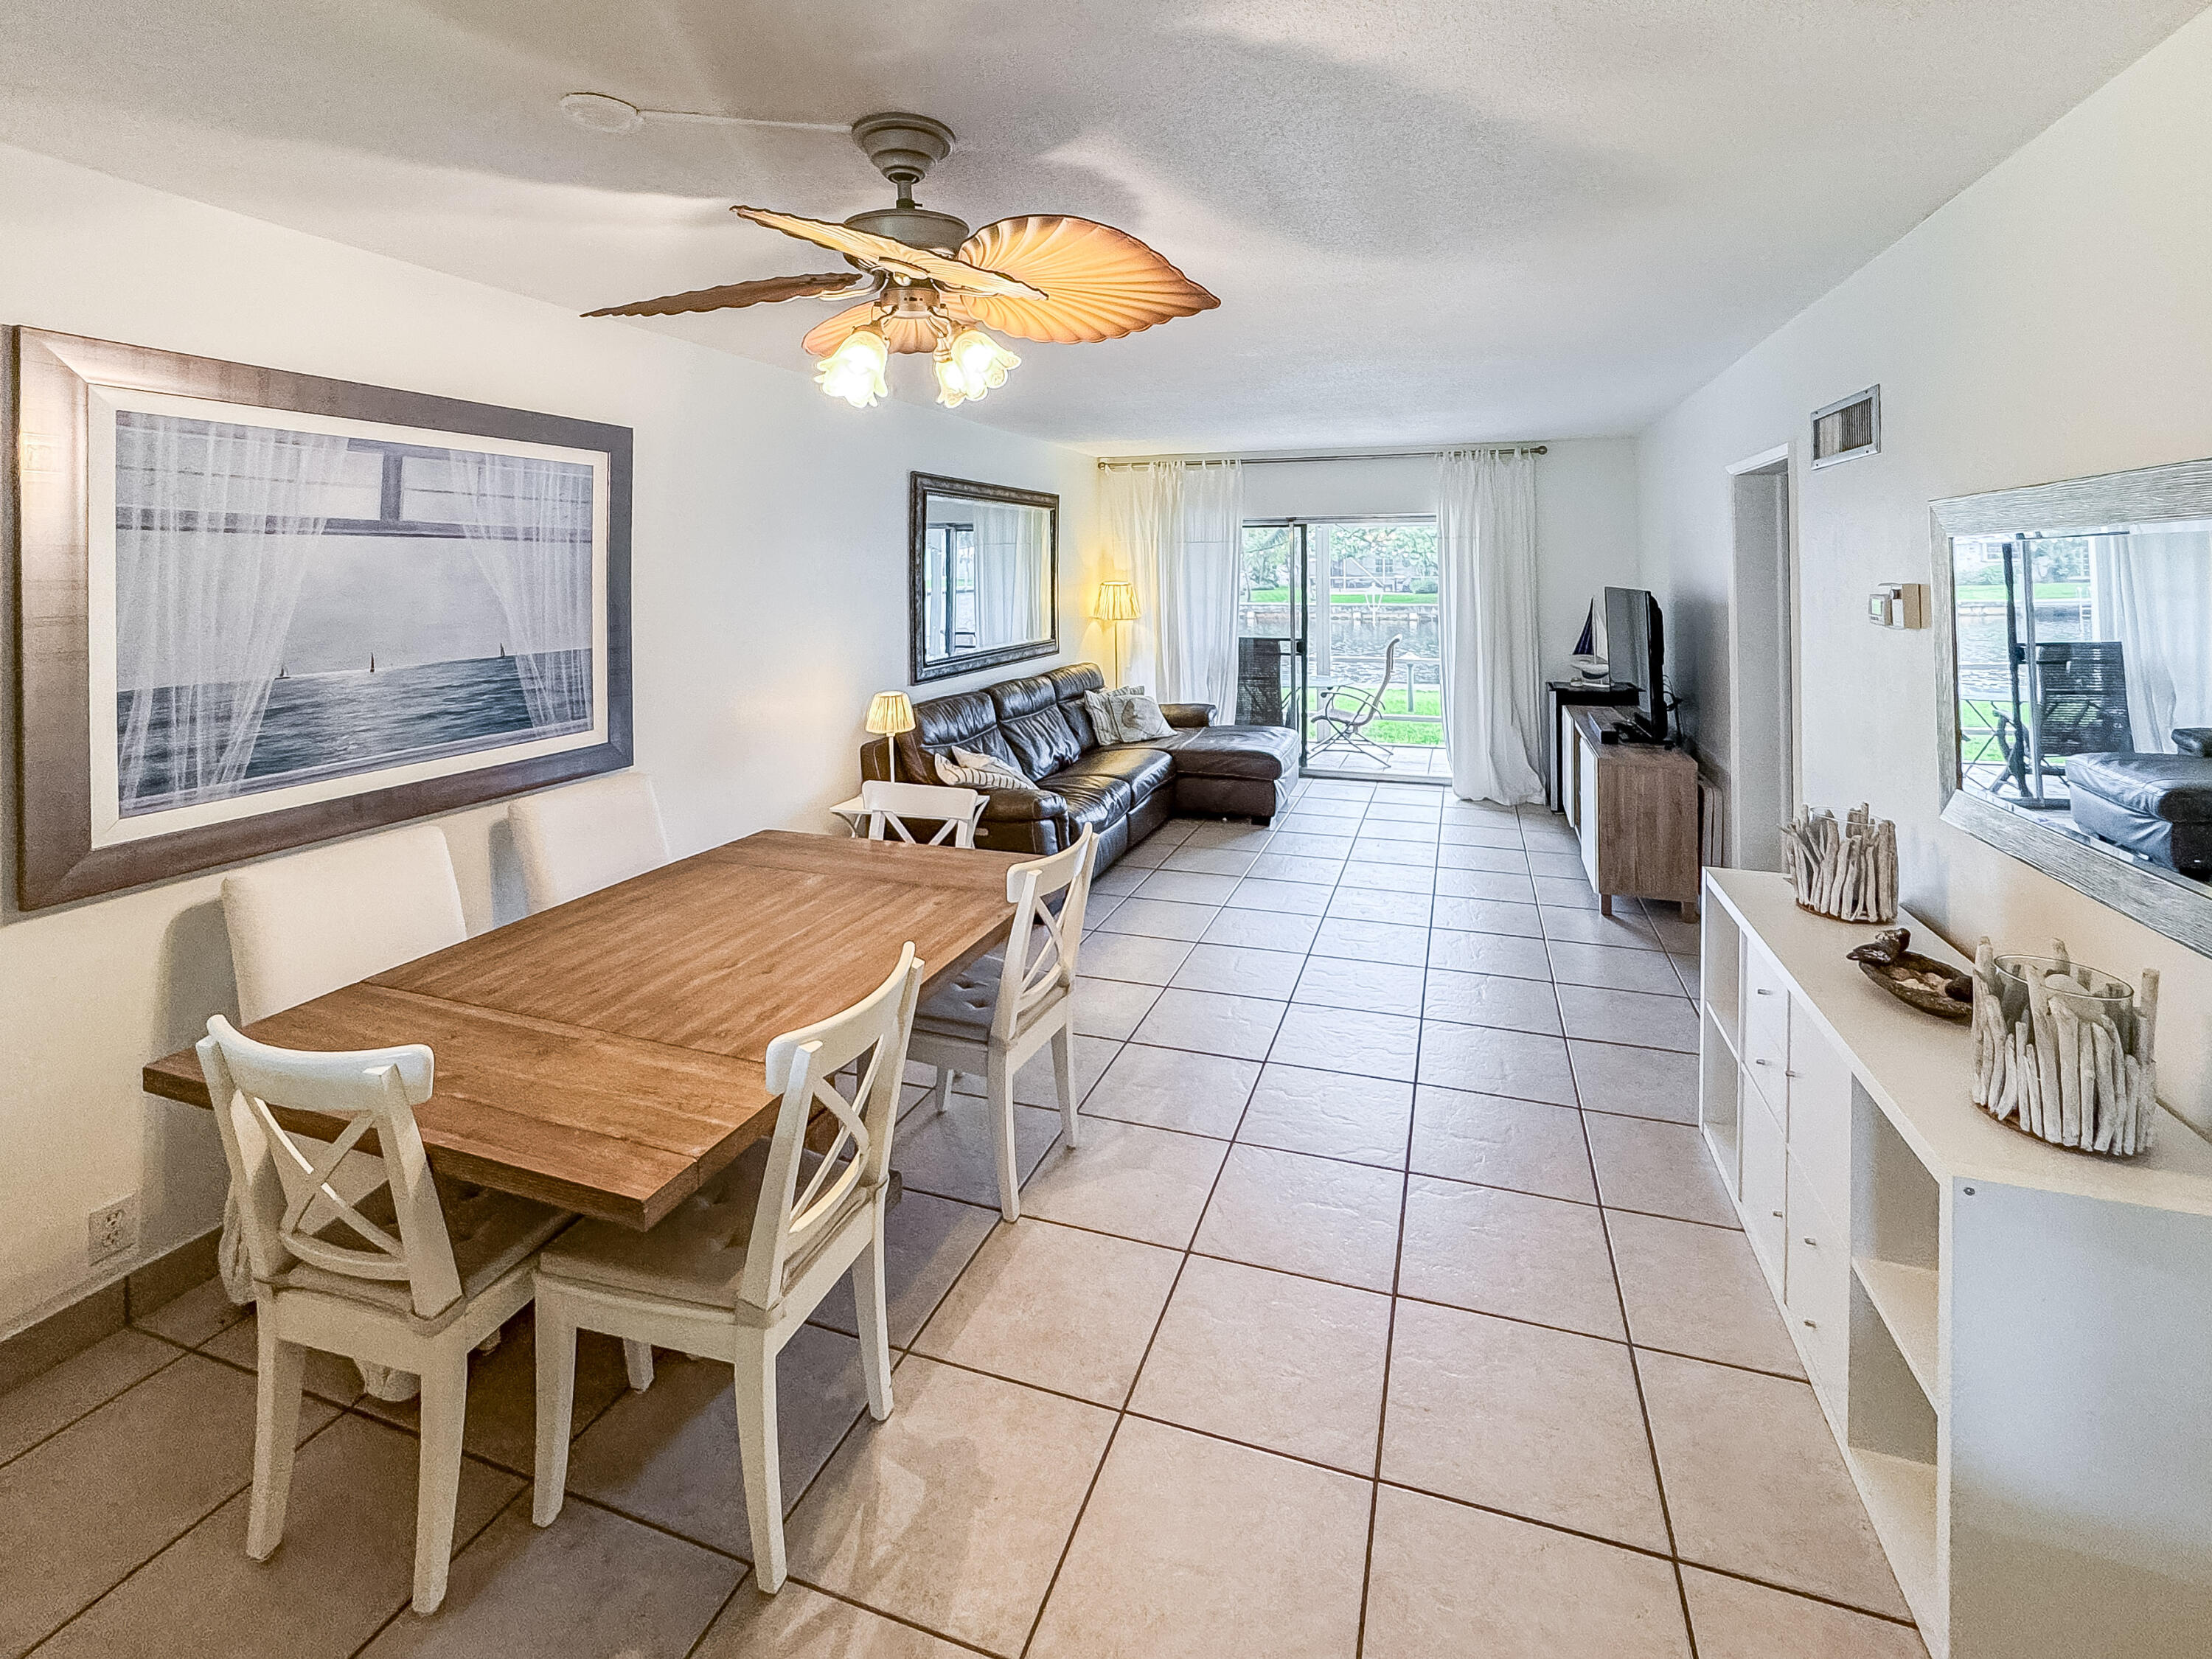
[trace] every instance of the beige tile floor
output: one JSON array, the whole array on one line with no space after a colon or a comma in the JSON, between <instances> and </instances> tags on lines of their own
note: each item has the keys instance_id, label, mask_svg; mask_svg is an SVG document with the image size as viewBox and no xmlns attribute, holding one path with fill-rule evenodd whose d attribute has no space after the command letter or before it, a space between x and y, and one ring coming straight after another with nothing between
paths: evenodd
<instances>
[{"instance_id":1,"label":"beige tile floor","mask_svg":"<svg viewBox=\"0 0 2212 1659\"><path fill-rule=\"evenodd\" d=\"M1176 822L1101 878L1091 913L1078 1065L1087 1128L1079 1151L1061 1147L1044 1065L1019 1079L1025 1219L998 1223L982 1104L966 1079L945 1114L910 1106L893 1151L907 1193L892 1218L896 1413L880 1426L865 1418L848 1297L834 1296L781 1360L783 1475L793 1578L773 1601L752 1589L727 1375L671 1355L647 1394L628 1393L613 1344L584 1339L568 1502L550 1529L528 1524L532 1352L526 1316L474 1370L451 1596L432 1620L405 1612L413 1498L412 1411L363 1399L349 1365L314 1364L286 1544L261 1565L241 1550L251 1451L252 1327L206 1285L0 1400L0 1655L356 1655L1049 1656L1486 1659L1907 1659L1923 1651L1693 1128L1695 930L1627 902L1600 916L1556 817L1457 804L1433 787L1312 781L1273 827Z\"/></svg>"}]
</instances>

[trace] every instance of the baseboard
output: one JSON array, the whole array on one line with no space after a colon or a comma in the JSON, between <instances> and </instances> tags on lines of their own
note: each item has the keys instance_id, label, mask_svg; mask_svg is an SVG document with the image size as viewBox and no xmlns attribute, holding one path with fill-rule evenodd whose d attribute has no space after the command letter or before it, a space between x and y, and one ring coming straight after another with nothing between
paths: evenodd
<instances>
[{"instance_id":1,"label":"baseboard","mask_svg":"<svg viewBox=\"0 0 2212 1659\"><path fill-rule=\"evenodd\" d=\"M220 1231L218 1227L169 1249L112 1280L86 1291L72 1302L0 1341L0 1395L86 1350L138 1317L161 1307L216 1274Z\"/></svg>"}]
</instances>

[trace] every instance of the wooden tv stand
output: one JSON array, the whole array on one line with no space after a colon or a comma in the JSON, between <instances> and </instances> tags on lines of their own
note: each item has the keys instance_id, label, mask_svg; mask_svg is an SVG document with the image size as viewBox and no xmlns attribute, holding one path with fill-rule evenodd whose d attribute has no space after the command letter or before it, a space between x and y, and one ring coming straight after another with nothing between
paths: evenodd
<instances>
[{"instance_id":1,"label":"wooden tv stand","mask_svg":"<svg viewBox=\"0 0 2212 1659\"><path fill-rule=\"evenodd\" d=\"M1651 744L1606 739L1613 729L1630 723L1624 710L1577 705L1561 709L1566 765L1562 782L1563 809L1579 837L1583 866L1605 914L1610 916L1614 896L1677 902L1685 921L1697 920L1700 877L1698 769L1695 760L1682 750Z\"/></svg>"}]
</instances>

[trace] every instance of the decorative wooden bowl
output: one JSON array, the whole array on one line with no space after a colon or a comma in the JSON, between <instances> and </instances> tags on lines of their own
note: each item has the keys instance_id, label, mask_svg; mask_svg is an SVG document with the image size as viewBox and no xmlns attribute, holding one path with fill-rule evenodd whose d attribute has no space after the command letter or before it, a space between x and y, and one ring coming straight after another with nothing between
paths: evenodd
<instances>
[{"instance_id":1,"label":"decorative wooden bowl","mask_svg":"<svg viewBox=\"0 0 2212 1659\"><path fill-rule=\"evenodd\" d=\"M1963 1022L1973 1017L1973 975L1909 949L1910 929L1893 928L1848 953L1870 981L1914 1008L1939 1018Z\"/></svg>"}]
</instances>

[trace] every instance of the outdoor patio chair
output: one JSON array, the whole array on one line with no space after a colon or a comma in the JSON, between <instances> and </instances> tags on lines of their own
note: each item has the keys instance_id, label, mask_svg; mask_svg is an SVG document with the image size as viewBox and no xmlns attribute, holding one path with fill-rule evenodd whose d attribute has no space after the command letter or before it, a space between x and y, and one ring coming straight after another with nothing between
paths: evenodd
<instances>
[{"instance_id":1,"label":"outdoor patio chair","mask_svg":"<svg viewBox=\"0 0 2212 1659\"><path fill-rule=\"evenodd\" d=\"M1316 756L1330 749L1346 748L1387 766L1392 759L1389 748L1366 735L1366 729L1382 711L1383 701L1392 680L1402 635L1394 635L1387 643L1380 679L1372 691L1342 686L1328 687L1322 694L1311 718L1310 756Z\"/></svg>"},{"instance_id":2,"label":"outdoor patio chair","mask_svg":"<svg viewBox=\"0 0 2212 1659\"><path fill-rule=\"evenodd\" d=\"M2040 739L2039 750L2032 748L2022 724L2004 713L1996 714L1996 738L2006 767L1996 787L2009 781L2023 799L2039 795L2028 774L2039 751L2041 775L2063 778L2065 756L2132 751L2134 748L2127 694L2124 645L2118 641L2047 641L2035 646L2036 722Z\"/></svg>"}]
</instances>

